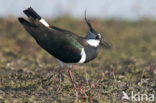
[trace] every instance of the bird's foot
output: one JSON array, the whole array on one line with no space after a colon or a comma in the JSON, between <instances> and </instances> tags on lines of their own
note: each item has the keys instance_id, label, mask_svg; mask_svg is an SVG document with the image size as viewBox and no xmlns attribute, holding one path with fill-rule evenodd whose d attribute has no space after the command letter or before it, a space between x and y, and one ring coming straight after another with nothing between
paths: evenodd
<instances>
[{"instance_id":1,"label":"bird's foot","mask_svg":"<svg viewBox=\"0 0 156 103\"><path fill-rule=\"evenodd\" d=\"M88 97L86 93L85 88L81 85L80 85L77 87L75 83L76 82L72 82L73 88L74 89L78 92L79 92L82 98L87 98Z\"/></svg>"},{"instance_id":2,"label":"bird's foot","mask_svg":"<svg viewBox=\"0 0 156 103\"><path fill-rule=\"evenodd\" d=\"M77 87L75 82L74 82L73 78L71 74L71 70L69 69L68 68L68 72L70 79L70 80L72 84L74 89L79 92L85 96L87 96L85 92L82 87L82 86Z\"/></svg>"}]
</instances>

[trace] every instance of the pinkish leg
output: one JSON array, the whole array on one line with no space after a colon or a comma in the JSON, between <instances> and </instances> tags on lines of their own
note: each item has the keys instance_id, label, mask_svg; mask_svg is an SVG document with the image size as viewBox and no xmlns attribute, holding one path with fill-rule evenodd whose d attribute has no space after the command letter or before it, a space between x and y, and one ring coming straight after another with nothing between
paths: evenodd
<instances>
[{"instance_id":1,"label":"pinkish leg","mask_svg":"<svg viewBox=\"0 0 156 103\"><path fill-rule=\"evenodd\" d=\"M72 76L70 67L68 70L68 73L71 81L74 88L75 89L77 90L79 88L77 88Z\"/></svg>"},{"instance_id":2,"label":"pinkish leg","mask_svg":"<svg viewBox=\"0 0 156 103\"><path fill-rule=\"evenodd\" d=\"M80 87L78 88L76 87L76 83L74 81L71 73L71 69L69 67L68 72L69 76L71 81L74 88L74 89L80 91L83 95L84 93L84 97L87 97L87 95L86 95L84 90Z\"/></svg>"},{"instance_id":3,"label":"pinkish leg","mask_svg":"<svg viewBox=\"0 0 156 103\"><path fill-rule=\"evenodd\" d=\"M62 79L62 68L60 68L59 71L59 76L58 74L59 78L59 83L57 91L61 90L62 88L61 89Z\"/></svg>"}]
</instances>

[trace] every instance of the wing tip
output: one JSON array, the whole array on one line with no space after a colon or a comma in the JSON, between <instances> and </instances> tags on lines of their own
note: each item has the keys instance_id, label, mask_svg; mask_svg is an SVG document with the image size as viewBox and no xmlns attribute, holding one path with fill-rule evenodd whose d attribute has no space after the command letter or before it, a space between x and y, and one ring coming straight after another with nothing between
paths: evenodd
<instances>
[{"instance_id":1,"label":"wing tip","mask_svg":"<svg viewBox=\"0 0 156 103\"><path fill-rule=\"evenodd\" d=\"M19 16L18 20L21 24L22 23L26 20L24 18L20 17Z\"/></svg>"},{"instance_id":2,"label":"wing tip","mask_svg":"<svg viewBox=\"0 0 156 103\"><path fill-rule=\"evenodd\" d=\"M30 27L30 23L22 17L19 17L18 20L21 24L25 25L29 25Z\"/></svg>"}]
</instances>

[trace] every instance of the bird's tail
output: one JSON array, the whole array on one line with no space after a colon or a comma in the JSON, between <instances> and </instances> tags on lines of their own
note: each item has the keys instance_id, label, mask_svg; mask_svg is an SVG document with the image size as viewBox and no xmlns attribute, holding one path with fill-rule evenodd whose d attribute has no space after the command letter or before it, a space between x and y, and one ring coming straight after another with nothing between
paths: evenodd
<instances>
[{"instance_id":1,"label":"bird's tail","mask_svg":"<svg viewBox=\"0 0 156 103\"><path fill-rule=\"evenodd\" d=\"M28 17L30 20L31 21L33 21L37 19L38 20L40 20L38 21L44 25L44 26L49 27L50 25L43 19L41 17L33 8L30 7L28 8L27 9L23 11Z\"/></svg>"},{"instance_id":2,"label":"bird's tail","mask_svg":"<svg viewBox=\"0 0 156 103\"><path fill-rule=\"evenodd\" d=\"M42 18L36 13L38 12L36 12L30 7L28 8L27 9L23 11L28 17L32 17L31 18L40 20Z\"/></svg>"},{"instance_id":3,"label":"bird's tail","mask_svg":"<svg viewBox=\"0 0 156 103\"><path fill-rule=\"evenodd\" d=\"M36 38L36 35L34 35L32 27L33 28L37 27L36 26L32 24L23 18L21 17L18 18L19 21L30 34L35 38Z\"/></svg>"}]
</instances>

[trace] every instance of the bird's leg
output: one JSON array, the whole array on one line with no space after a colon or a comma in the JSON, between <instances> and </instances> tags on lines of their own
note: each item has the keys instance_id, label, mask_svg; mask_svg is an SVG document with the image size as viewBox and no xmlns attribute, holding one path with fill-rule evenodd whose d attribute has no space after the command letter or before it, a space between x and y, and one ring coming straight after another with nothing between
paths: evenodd
<instances>
[{"instance_id":1,"label":"bird's leg","mask_svg":"<svg viewBox=\"0 0 156 103\"><path fill-rule=\"evenodd\" d=\"M62 70L64 63L62 61L58 60L59 64L60 64L59 71L59 76L58 74L59 79L59 83L57 91L61 90L62 88L61 89L62 79Z\"/></svg>"},{"instance_id":2,"label":"bird's leg","mask_svg":"<svg viewBox=\"0 0 156 103\"><path fill-rule=\"evenodd\" d=\"M83 94L85 95L83 96L81 97L87 97L86 93L85 92L81 87L77 88L76 85L76 84L73 79L71 72L71 68L69 68L68 71L68 73L70 77L70 79L74 88L74 89L79 91Z\"/></svg>"},{"instance_id":3,"label":"bird's leg","mask_svg":"<svg viewBox=\"0 0 156 103\"><path fill-rule=\"evenodd\" d=\"M60 66L59 72L59 76L58 74L59 79L59 83L57 91L61 90L62 78L62 68Z\"/></svg>"},{"instance_id":4,"label":"bird's leg","mask_svg":"<svg viewBox=\"0 0 156 103\"><path fill-rule=\"evenodd\" d=\"M72 76L71 72L71 68L69 68L68 71L69 76L71 81L74 88L75 89L77 90L79 88L77 88Z\"/></svg>"},{"instance_id":5,"label":"bird's leg","mask_svg":"<svg viewBox=\"0 0 156 103\"><path fill-rule=\"evenodd\" d=\"M82 92L81 93L81 94L85 95L81 97L87 97L86 93L85 92L81 87L77 88L76 85L76 84L73 79L71 72L71 69L72 65L68 64L67 66L69 67L68 72L70 79L75 90Z\"/></svg>"}]
</instances>

